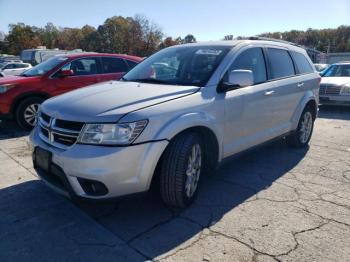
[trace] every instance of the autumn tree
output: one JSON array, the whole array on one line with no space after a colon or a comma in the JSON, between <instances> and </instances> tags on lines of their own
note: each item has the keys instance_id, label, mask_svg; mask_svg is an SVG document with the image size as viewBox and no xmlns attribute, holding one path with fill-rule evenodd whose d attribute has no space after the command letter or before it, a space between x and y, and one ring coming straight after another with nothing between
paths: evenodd
<instances>
[{"instance_id":1,"label":"autumn tree","mask_svg":"<svg viewBox=\"0 0 350 262\"><path fill-rule=\"evenodd\" d=\"M19 54L21 50L25 49L34 48L43 44L40 38L40 33L39 33L37 28L26 25L23 23L18 23L16 24L10 24L9 27L9 33L5 40L7 41L8 45L8 53L13 54Z\"/></svg>"}]
</instances>

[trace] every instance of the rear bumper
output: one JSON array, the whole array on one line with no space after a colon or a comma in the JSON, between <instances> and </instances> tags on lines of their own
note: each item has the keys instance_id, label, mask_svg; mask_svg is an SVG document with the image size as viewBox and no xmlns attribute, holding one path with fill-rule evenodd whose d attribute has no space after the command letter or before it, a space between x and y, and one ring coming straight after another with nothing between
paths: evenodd
<instances>
[{"instance_id":1,"label":"rear bumper","mask_svg":"<svg viewBox=\"0 0 350 262\"><path fill-rule=\"evenodd\" d=\"M66 196L87 198L94 199L107 199L143 192L149 189L156 166L162 154L168 143L167 141L161 141L125 147L107 147L76 144L66 150L62 150L51 146L42 141L38 134L38 128L35 128L31 134L30 139L33 151L37 147L42 148L52 153L51 171L48 173L36 167L36 171L45 183L57 192ZM107 188L107 192L102 195L92 195L84 187L82 181L94 181L101 184Z\"/></svg>"},{"instance_id":2,"label":"rear bumper","mask_svg":"<svg viewBox=\"0 0 350 262\"><path fill-rule=\"evenodd\" d=\"M320 95L319 100L320 104L325 105L337 105L350 106L350 96L343 96L339 95L335 96L336 95L332 96Z\"/></svg>"}]
</instances>

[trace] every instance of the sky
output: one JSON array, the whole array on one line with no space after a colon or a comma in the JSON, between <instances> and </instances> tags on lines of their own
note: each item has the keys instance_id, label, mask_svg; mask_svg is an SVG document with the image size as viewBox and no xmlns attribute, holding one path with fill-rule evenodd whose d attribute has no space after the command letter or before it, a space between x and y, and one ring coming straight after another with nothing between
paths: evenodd
<instances>
[{"instance_id":1,"label":"sky","mask_svg":"<svg viewBox=\"0 0 350 262\"><path fill-rule=\"evenodd\" d=\"M274 0L225 0L126 0L122 1L114 0L61 0L57 1L43 0L0 0L0 31L8 32L8 24L20 22L36 26L44 26L47 22L51 22L58 26L65 27L81 27L86 24L96 27L104 22L107 18L117 15L125 16L144 15L161 27L166 36L181 37L191 33L200 41L215 40L222 39L225 35L244 36L250 36L266 32L297 30L333 28L343 25L350 25L350 0Z\"/></svg>"}]
</instances>

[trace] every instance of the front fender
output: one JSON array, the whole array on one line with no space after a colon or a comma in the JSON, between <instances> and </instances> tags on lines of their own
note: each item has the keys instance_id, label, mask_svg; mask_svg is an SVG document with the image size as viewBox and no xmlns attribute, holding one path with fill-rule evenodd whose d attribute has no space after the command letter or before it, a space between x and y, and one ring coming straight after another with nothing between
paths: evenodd
<instances>
[{"instance_id":1,"label":"front fender","mask_svg":"<svg viewBox=\"0 0 350 262\"><path fill-rule=\"evenodd\" d=\"M217 139L219 147L219 159L220 161L222 156L221 149L223 134L223 128L220 128L220 123L212 116L203 112L193 112L191 113L187 113L174 117L168 121L163 125L159 129L155 134L154 139L157 140L165 139L170 140L180 133L190 128L203 127L207 128L213 132Z\"/></svg>"}]
</instances>

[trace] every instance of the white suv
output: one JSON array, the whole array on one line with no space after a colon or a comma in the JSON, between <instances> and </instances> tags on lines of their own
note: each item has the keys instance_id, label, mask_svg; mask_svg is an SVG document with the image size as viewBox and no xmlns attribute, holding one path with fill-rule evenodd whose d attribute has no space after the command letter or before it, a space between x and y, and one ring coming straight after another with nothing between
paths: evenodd
<instances>
[{"instance_id":1,"label":"white suv","mask_svg":"<svg viewBox=\"0 0 350 262\"><path fill-rule=\"evenodd\" d=\"M158 180L162 197L166 204L181 207L188 205L194 198L198 190L200 175L214 170L224 158L279 137L286 137L289 144L295 147L305 147L310 140L317 111L320 77L303 49L290 44L264 40L242 40L189 44L171 47L160 51L143 61L123 77L121 81L114 81L97 84L50 99L42 104L39 120L30 137L33 148L33 158L34 166L42 180L55 190L68 196L101 199L147 191L153 182Z\"/></svg>"}]
</instances>

